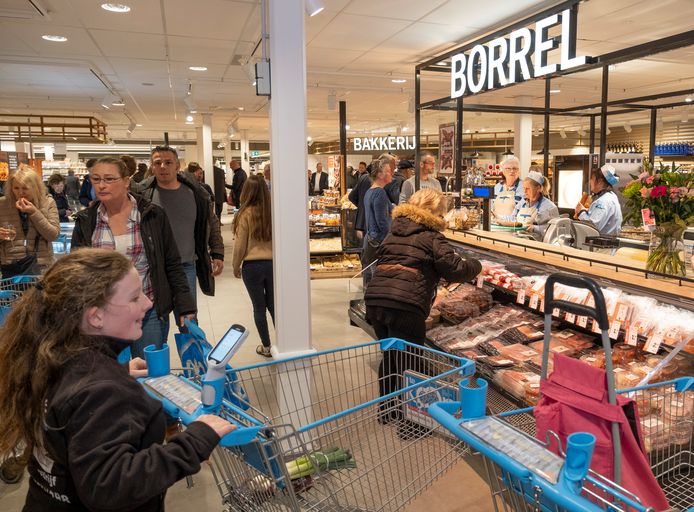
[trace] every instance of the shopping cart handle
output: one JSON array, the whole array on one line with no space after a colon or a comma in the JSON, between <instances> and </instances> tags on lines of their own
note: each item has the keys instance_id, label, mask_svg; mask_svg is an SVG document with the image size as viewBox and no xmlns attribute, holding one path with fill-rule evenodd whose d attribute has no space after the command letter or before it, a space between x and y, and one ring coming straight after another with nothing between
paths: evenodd
<instances>
[{"instance_id":1,"label":"shopping cart handle","mask_svg":"<svg viewBox=\"0 0 694 512\"><path fill-rule=\"evenodd\" d=\"M609 328L609 320L607 314L604 296L600 287L593 279L582 276L578 276L565 273L554 273L547 278L545 286L545 314L552 312L554 308L558 308L583 316L589 316L597 320L600 329L607 331ZM561 284L576 288L587 289L593 296L595 306L594 308L561 300L554 300L554 284Z\"/></svg>"},{"instance_id":2,"label":"shopping cart handle","mask_svg":"<svg viewBox=\"0 0 694 512\"><path fill-rule=\"evenodd\" d=\"M219 443L220 446L229 447L242 446L251 443L256 438L262 427L261 426L253 427L243 427L237 426L236 429L222 437Z\"/></svg>"}]
</instances>

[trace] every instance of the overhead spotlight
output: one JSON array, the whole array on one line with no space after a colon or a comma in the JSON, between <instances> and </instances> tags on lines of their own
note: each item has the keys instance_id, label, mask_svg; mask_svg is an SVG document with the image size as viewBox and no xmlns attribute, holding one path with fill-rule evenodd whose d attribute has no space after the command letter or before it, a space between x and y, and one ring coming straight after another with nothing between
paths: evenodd
<instances>
[{"instance_id":1,"label":"overhead spotlight","mask_svg":"<svg viewBox=\"0 0 694 512\"><path fill-rule=\"evenodd\" d=\"M566 139L567 137L566 131L562 128L559 132L560 136L562 139Z\"/></svg>"},{"instance_id":2,"label":"overhead spotlight","mask_svg":"<svg viewBox=\"0 0 694 512\"><path fill-rule=\"evenodd\" d=\"M186 122L193 122L193 115L189 114L186 117Z\"/></svg>"},{"instance_id":3,"label":"overhead spotlight","mask_svg":"<svg viewBox=\"0 0 694 512\"><path fill-rule=\"evenodd\" d=\"M195 102L192 95L186 95L183 101L188 110L192 112L196 111L197 109Z\"/></svg>"},{"instance_id":4,"label":"overhead spotlight","mask_svg":"<svg viewBox=\"0 0 694 512\"><path fill-rule=\"evenodd\" d=\"M305 7L306 13L309 17L313 17L323 11L326 8L321 0L305 0Z\"/></svg>"},{"instance_id":5,"label":"overhead spotlight","mask_svg":"<svg viewBox=\"0 0 694 512\"><path fill-rule=\"evenodd\" d=\"M234 128L233 123L230 123L227 128L227 133L229 138L232 138L235 134L236 132Z\"/></svg>"},{"instance_id":6,"label":"overhead spotlight","mask_svg":"<svg viewBox=\"0 0 694 512\"><path fill-rule=\"evenodd\" d=\"M691 96L687 96L685 99L685 102L690 103L694 100L693 99Z\"/></svg>"},{"instance_id":7,"label":"overhead spotlight","mask_svg":"<svg viewBox=\"0 0 694 512\"><path fill-rule=\"evenodd\" d=\"M224 142L219 142L217 146L218 149L224 149L226 147L226 143Z\"/></svg>"},{"instance_id":8,"label":"overhead spotlight","mask_svg":"<svg viewBox=\"0 0 694 512\"><path fill-rule=\"evenodd\" d=\"M112 105L115 106L125 106L125 102L121 98L117 98L116 100L112 102Z\"/></svg>"},{"instance_id":9,"label":"overhead spotlight","mask_svg":"<svg viewBox=\"0 0 694 512\"><path fill-rule=\"evenodd\" d=\"M336 92L333 90L331 90L327 98L327 106L328 110L335 110L336 106L337 99L336 96Z\"/></svg>"},{"instance_id":10,"label":"overhead spotlight","mask_svg":"<svg viewBox=\"0 0 694 512\"><path fill-rule=\"evenodd\" d=\"M311 135L307 136L307 142L311 142L312 141L312 137L310 136Z\"/></svg>"},{"instance_id":11,"label":"overhead spotlight","mask_svg":"<svg viewBox=\"0 0 694 512\"><path fill-rule=\"evenodd\" d=\"M136 127L136 123L131 121L129 125L128 126L127 130L128 134L132 134L132 133Z\"/></svg>"},{"instance_id":12,"label":"overhead spotlight","mask_svg":"<svg viewBox=\"0 0 694 512\"><path fill-rule=\"evenodd\" d=\"M112 105L114 105L116 101L120 101L120 98L114 94L110 92L102 99L101 104L101 106L106 109L110 109Z\"/></svg>"},{"instance_id":13,"label":"overhead spotlight","mask_svg":"<svg viewBox=\"0 0 694 512\"><path fill-rule=\"evenodd\" d=\"M632 127L629 121L626 121L624 124L624 129L627 133L631 133L632 131Z\"/></svg>"}]
</instances>

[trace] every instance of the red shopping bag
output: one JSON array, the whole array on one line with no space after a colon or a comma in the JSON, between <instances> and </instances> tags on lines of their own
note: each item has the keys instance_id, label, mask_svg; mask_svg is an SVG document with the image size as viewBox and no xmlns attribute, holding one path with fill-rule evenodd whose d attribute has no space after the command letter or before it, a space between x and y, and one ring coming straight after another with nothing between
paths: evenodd
<instances>
[{"instance_id":1,"label":"red shopping bag","mask_svg":"<svg viewBox=\"0 0 694 512\"><path fill-rule=\"evenodd\" d=\"M614 457L611 424L616 421L619 426L622 453L621 460L621 486L638 497L644 505L652 507L657 511L669 509L667 500L652 472L645 453L637 406L633 400L622 396L617 396L617 405L609 405L607 381L605 371L582 362L556 353L554 359L554 370L548 379L541 382L541 398L535 409L536 437L543 442L550 441L550 449L558 454L557 439L546 435L550 430L559 436L562 446L566 446L566 440L569 434L576 432L589 432L597 438L590 469L614 481Z\"/></svg>"}]
</instances>

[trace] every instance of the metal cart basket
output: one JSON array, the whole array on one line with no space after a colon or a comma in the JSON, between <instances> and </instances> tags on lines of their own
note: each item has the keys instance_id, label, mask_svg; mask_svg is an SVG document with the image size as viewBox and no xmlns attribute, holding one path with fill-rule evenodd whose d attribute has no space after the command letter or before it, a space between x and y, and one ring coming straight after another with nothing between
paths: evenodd
<instances>
[{"instance_id":1,"label":"metal cart basket","mask_svg":"<svg viewBox=\"0 0 694 512\"><path fill-rule=\"evenodd\" d=\"M460 386L461 401L457 403L436 403L428 409L432 416L471 448L474 456L480 458L489 484L495 510L514 511L647 511L638 496L604 477L588 469L589 455L580 477L570 478L575 451L566 453L573 449L570 437L565 447L553 432L548 432L547 445L553 440L559 446L560 456L549 451L544 444L525 432L521 426L532 418L532 407L485 417L486 381L478 379L478 387L465 382ZM647 418L648 430L642 433L649 464L673 511L684 511L694 507L693 433L694 429L694 378L688 377L622 390L615 392L609 362L607 378L610 403L615 403L615 394L626 394L635 401L642 417ZM548 279L546 293L543 379L547 376L547 335L553 307L560 307L600 319L607 362L611 361L610 344L607 338L604 299L596 284L590 280L557 274ZM589 288L595 298L596 309L553 300L550 288L555 282ZM615 480L619 480L621 453L613 435L615 455Z\"/></svg>"},{"instance_id":2,"label":"metal cart basket","mask_svg":"<svg viewBox=\"0 0 694 512\"><path fill-rule=\"evenodd\" d=\"M245 426L261 426L259 433L251 443L235 448L217 448L211 459L214 476L224 502L232 511L328 511L343 512L399 510L459 460L463 446L424 412L428 404L443 399L456 399L459 379L474 372L474 363L468 360L394 339L375 342L230 370L226 380L227 395L234 404L225 401L222 413ZM348 469L326 469L320 466L321 453L335 447L350 451L356 466ZM308 463L315 471L310 477L292 478L285 464L302 456L308 458ZM379 386L386 379L397 379L396 391L380 396ZM384 354L397 362L389 372L378 369Z\"/></svg>"}]
</instances>

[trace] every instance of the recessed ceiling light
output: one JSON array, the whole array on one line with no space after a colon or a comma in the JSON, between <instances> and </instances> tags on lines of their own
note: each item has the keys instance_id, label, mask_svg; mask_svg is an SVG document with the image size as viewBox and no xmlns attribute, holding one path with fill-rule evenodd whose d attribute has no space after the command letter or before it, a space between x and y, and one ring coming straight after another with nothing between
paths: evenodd
<instances>
[{"instance_id":1,"label":"recessed ceiling light","mask_svg":"<svg viewBox=\"0 0 694 512\"><path fill-rule=\"evenodd\" d=\"M448 65L446 61L441 61L436 64L442 66L446 66Z\"/></svg>"},{"instance_id":2,"label":"recessed ceiling light","mask_svg":"<svg viewBox=\"0 0 694 512\"><path fill-rule=\"evenodd\" d=\"M309 143L312 139L312 138L311 136L307 136L307 140Z\"/></svg>"},{"instance_id":3,"label":"recessed ceiling light","mask_svg":"<svg viewBox=\"0 0 694 512\"><path fill-rule=\"evenodd\" d=\"M465 133L469 134L471 131L470 129L465 129Z\"/></svg>"},{"instance_id":4,"label":"recessed ceiling light","mask_svg":"<svg viewBox=\"0 0 694 512\"><path fill-rule=\"evenodd\" d=\"M691 103L693 100L691 96L689 96L685 98L685 102Z\"/></svg>"},{"instance_id":5,"label":"recessed ceiling light","mask_svg":"<svg viewBox=\"0 0 694 512\"><path fill-rule=\"evenodd\" d=\"M559 89L550 89L550 94L556 94L561 92L561 90Z\"/></svg>"},{"instance_id":6,"label":"recessed ceiling light","mask_svg":"<svg viewBox=\"0 0 694 512\"><path fill-rule=\"evenodd\" d=\"M391 79L391 82L394 83L404 83L408 80L404 79Z\"/></svg>"},{"instance_id":7,"label":"recessed ceiling light","mask_svg":"<svg viewBox=\"0 0 694 512\"><path fill-rule=\"evenodd\" d=\"M186 122L193 122L193 116L191 115L187 115L186 120Z\"/></svg>"},{"instance_id":8,"label":"recessed ceiling light","mask_svg":"<svg viewBox=\"0 0 694 512\"><path fill-rule=\"evenodd\" d=\"M128 5L113 3L105 3L101 5L102 9L112 12L119 13L126 13L131 11L131 9Z\"/></svg>"},{"instance_id":9,"label":"recessed ceiling light","mask_svg":"<svg viewBox=\"0 0 694 512\"><path fill-rule=\"evenodd\" d=\"M240 106L236 108L240 111L244 111L246 109L242 106Z\"/></svg>"},{"instance_id":10,"label":"recessed ceiling light","mask_svg":"<svg viewBox=\"0 0 694 512\"><path fill-rule=\"evenodd\" d=\"M608 70L610 71L614 71L617 67L615 64L611 64L608 66Z\"/></svg>"},{"instance_id":11,"label":"recessed ceiling light","mask_svg":"<svg viewBox=\"0 0 694 512\"><path fill-rule=\"evenodd\" d=\"M208 68L204 66L189 66L189 70L194 71L198 71L202 72L203 71L207 71Z\"/></svg>"},{"instance_id":12,"label":"recessed ceiling light","mask_svg":"<svg viewBox=\"0 0 694 512\"><path fill-rule=\"evenodd\" d=\"M350 125L348 124L346 124L345 127L345 129L349 130L350 129Z\"/></svg>"},{"instance_id":13,"label":"recessed ceiling light","mask_svg":"<svg viewBox=\"0 0 694 512\"><path fill-rule=\"evenodd\" d=\"M406 126L402 128L402 131L406 132L407 131L410 129Z\"/></svg>"},{"instance_id":14,"label":"recessed ceiling light","mask_svg":"<svg viewBox=\"0 0 694 512\"><path fill-rule=\"evenodd\" d=\"M44 35L43 34L42 39L52 42L65 42L68 40L67 37L58 35Z\"/></svg>"},{"instance_id":15,"label":"recessed ceiling light","mask_svg":"<svg viewBox=\"0 0 694 512\"><path fill-rule=\"evenodd\" d=\"M252 86L256 86L256 83L258 82L254 81L252 82Z\"/></svg>"},{"instance_id":16,"label":"recessed ceiling light","mask_svg":"<svg viewBox=\"0 0 694 512\"><path fill-rule=\"evenodd\" d=\"M144 125L139 123L138 123L137 122L136 127L141 127Z\"/></svg>"}]
</instances>

